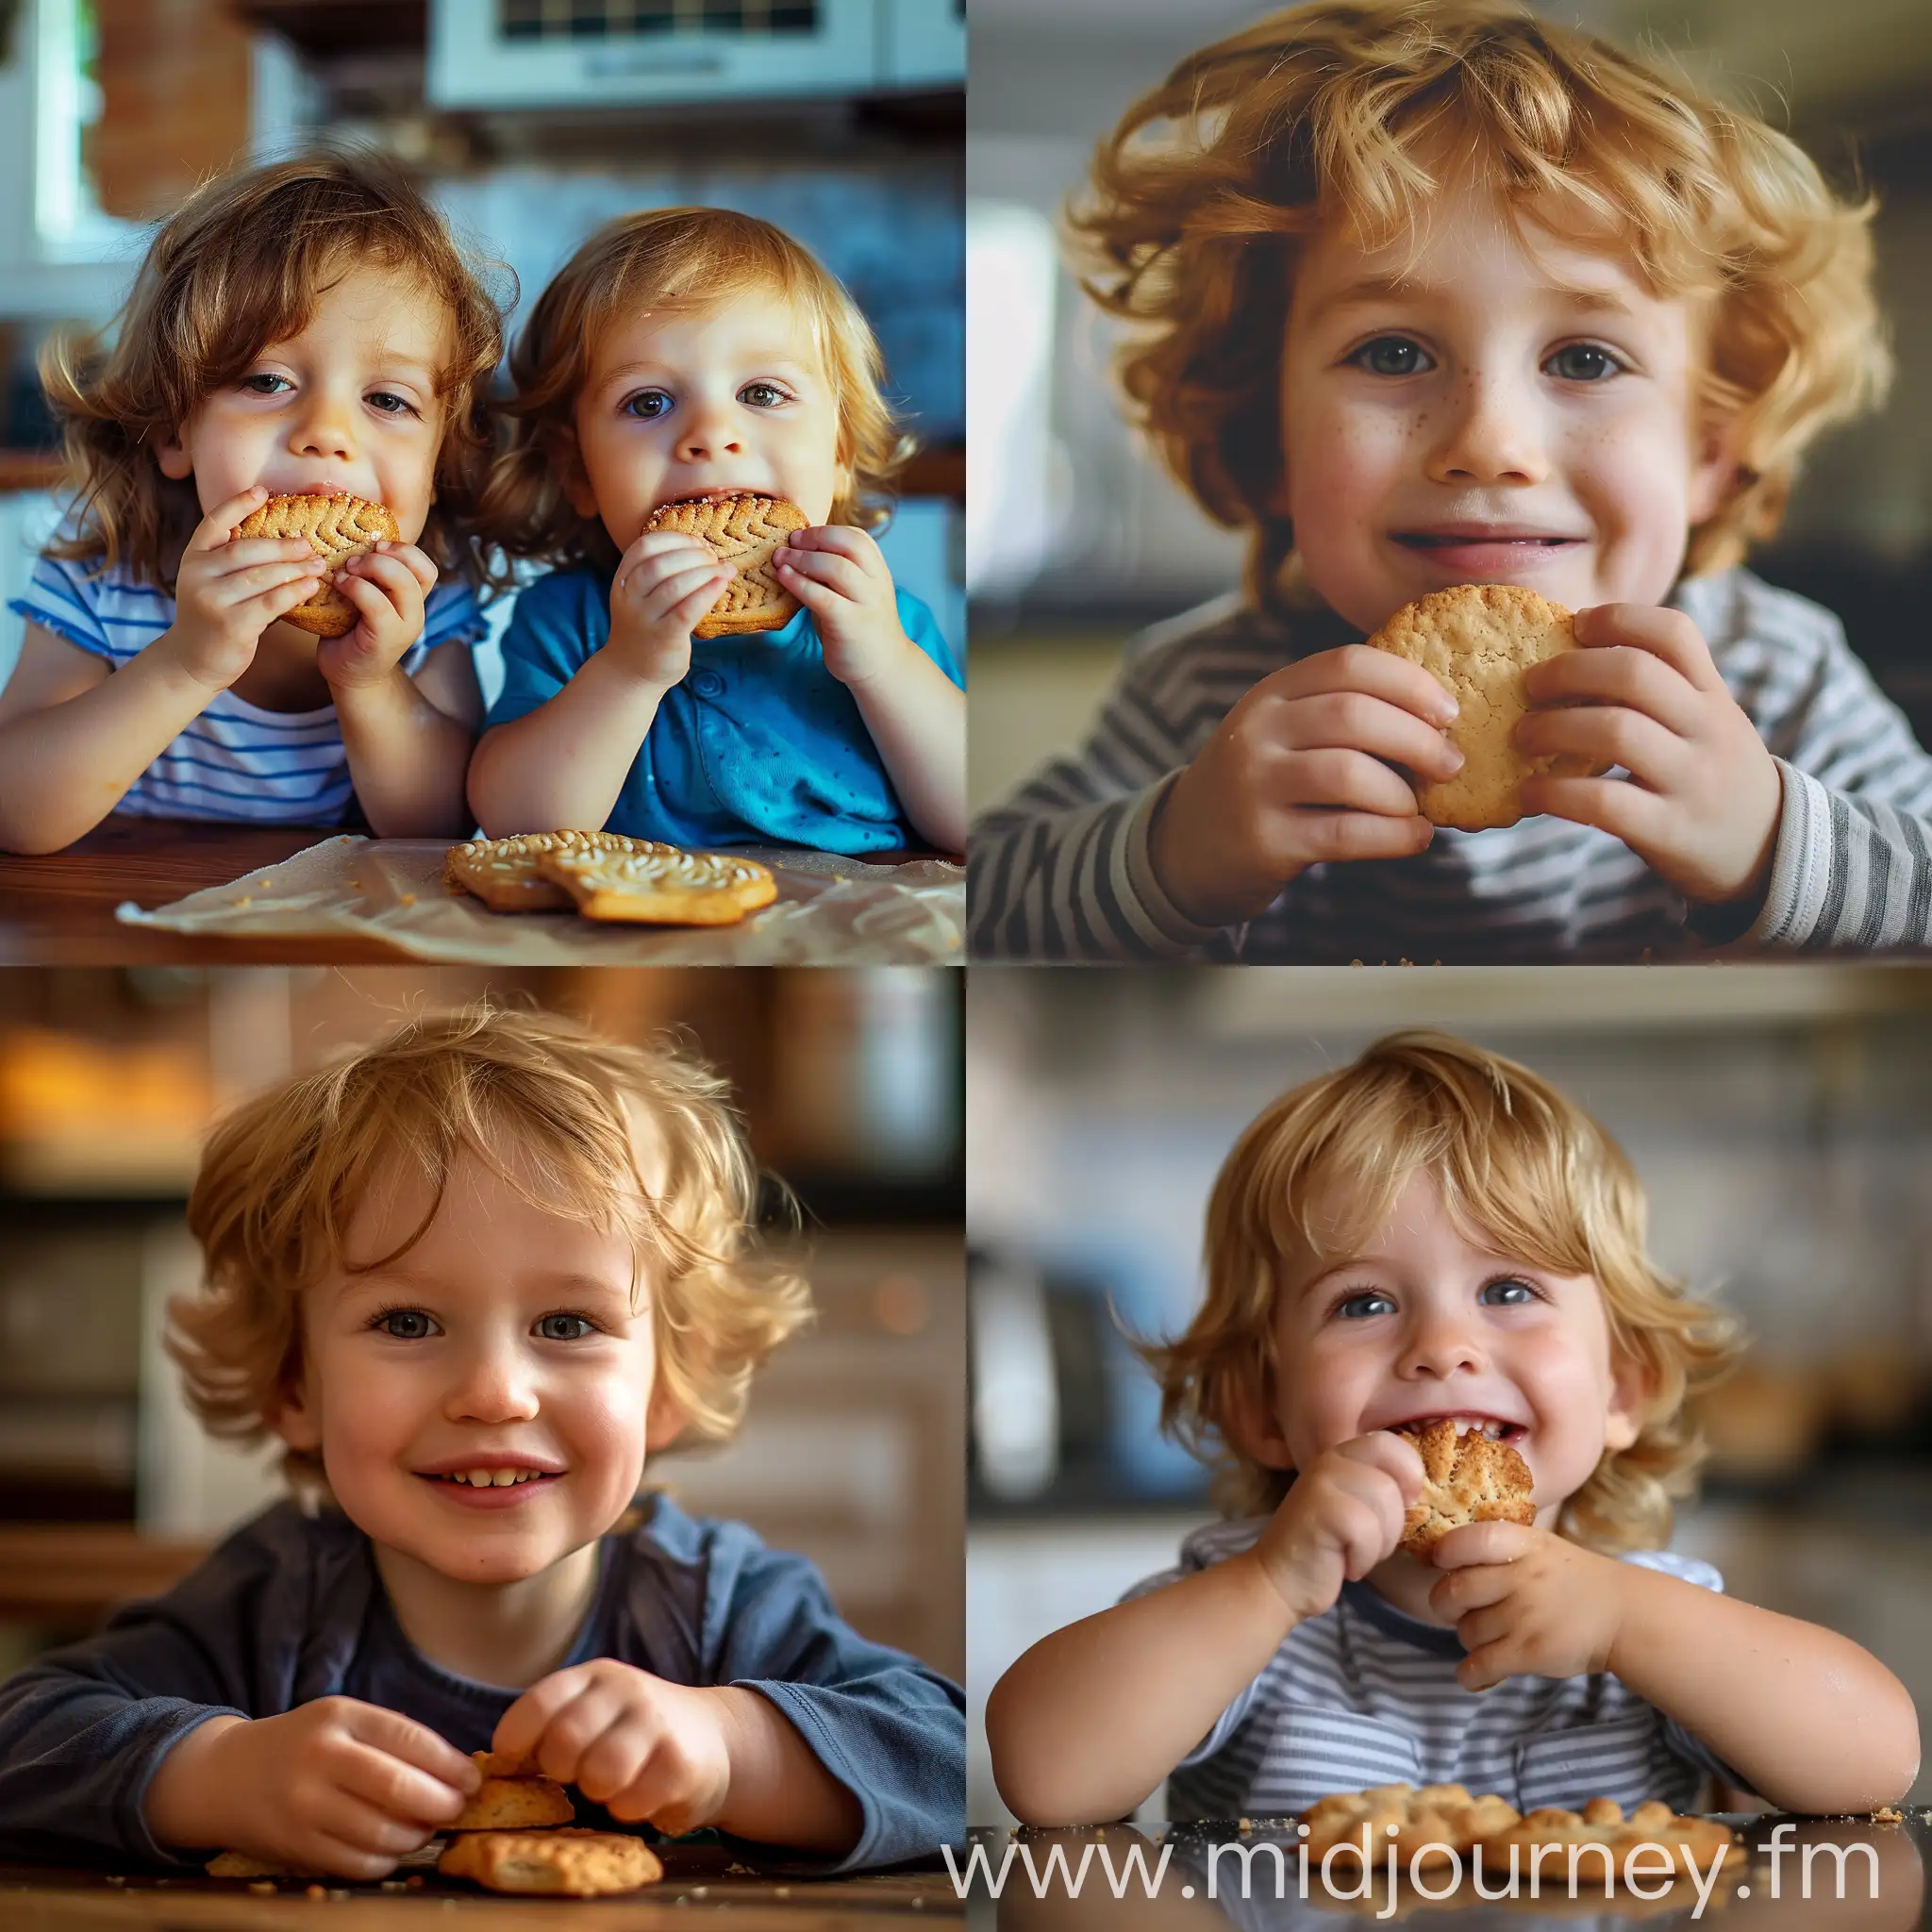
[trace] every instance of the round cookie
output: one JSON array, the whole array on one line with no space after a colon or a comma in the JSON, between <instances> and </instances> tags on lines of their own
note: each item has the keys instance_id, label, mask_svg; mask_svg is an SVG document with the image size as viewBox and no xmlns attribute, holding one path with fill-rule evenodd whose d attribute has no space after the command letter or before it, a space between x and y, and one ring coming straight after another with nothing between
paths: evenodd
<instances>
[{"instance_id":1,"label":"round cookie","mask_svg":"<svg viewBox=\"0 0 1932 1932\"><path fill-rule=\"evenodd\" d=\"M514 835L491 841L475 840L451 847L445 858L444 883L452 891L465 891L478 898L493 912L514 912L570 908L574 902L562 888L541 874L541 860L546 853L569 851L673 855L676 848L627 835L568 829Z\"/></svg>"},{"instance_id":2,"label":"round cookie","mask_svg":"<svg viewBox=\"0 0 1932 1932\"><path fill-rule=\"evenodd\" d=\"M1511 1444L1489 1438L1474 1428L1459 1433L1453 1419L1440 1418L1423 1426L1399 1431L1413 1442L1424 1465L1425 1484L1417 1502L1407 1509L1400 1548L1424 1559L1449 1530L1472 1523L1501 1521L1526 1526L1534 1524L1533 1477L1524 1459Z\"/></svg>"},{"instance_id":3,"label":"round cookie","mask_svg":"<svg viewBox=\"0 0 1932 1932\"><path fill-rule=\"evenodd\" d=\"M721 560L734 563L737 573L691 635L699 639L762 632L782 627L799 608L798 601L780 584L772 561L791 532L809 526L803 511L790 500L746 493L725 497L679 501L660 507L647 522L646 530L675 530L704 541Z\"/></svg>"},{"instance_id":4,"label":"round cookie","mask_svg":"<svg viewBox=\"0 0 1932 1932\"><path fill-rule=\"evenodd\" d=\"M1433 824L1470 831L1508 826L1524 817L1519 786L1531 774L1599 775L1609 767L1568 757L1524 758L1512 743L1513 729L1529 709L1522 680L1529 666L1576 647L1572 612L1520 586L1491 584L1460 586L1431 594L1396 611L1367 642L1425 669L1455 696L1460 708L1445 733L1464 755L1464 766L1451 780L1421 786L1417 795L1422 815Z\"/></svg>"},{"instance_id":5,"label":"round cookie","mask_svg":"<svg viewBox=\"0 0 1932 1932\"><path fill-rule=\"evenodd\" d=\"M285 622L314 635L327 639L347 634L360 619L356 607L333 586L335 574L350 558L372 551L380 541L400 541L400 530L391 512L383 505L350 494L273 495L236 527L235 538L307 538L324 564L322 587L314 596L285 614Z\"/></svg>"},{"instance_id":6,"label":"round cookie","mask_svg":"<svg viewBox=\"0 0 1932 1932\"><path fill-rule=\"evenodd\" d=\"M468 1878L494 1891L533 1895L555 1894L581 1897L629 1891L662 1878L662 1863L641 1838L568 1826L555 1831L486 1831L456 1835L439 1859L438 1870L445 1875Z\"/></svg>"}]
</instances>

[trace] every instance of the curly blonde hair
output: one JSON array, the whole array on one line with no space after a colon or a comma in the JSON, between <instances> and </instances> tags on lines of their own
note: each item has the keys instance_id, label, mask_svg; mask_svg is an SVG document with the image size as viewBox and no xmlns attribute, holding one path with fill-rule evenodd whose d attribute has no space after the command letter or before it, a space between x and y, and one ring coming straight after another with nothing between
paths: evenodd
<instances>
[{"instance_id":1,"label":"curly blonde hair","mask_svg":"<svg viewBox=\"0 0 1932 1932\"><path fill-rule=\"evenodd\" d=\"M563 1017L477 1007L417 1017L385 1039L258 1094L228 1114L211 1133L188 1206L189 1226L206 1259L204 1292L170 1301L165 1346L183 1373L188 1404L213 1436L249 1442L263 1441L284 1391L299 1385L304 1372L299 1296L329 1271L389 1266L427 1232L458 1159L472 1157L534 1206L626 1234L639 1261L649 1256L658 1374L693 1441L724 1441L740 1424L754 1369L812 1314L805 1278L760 1249L755 1235L758 1175L725 1101L724 1082L688 1054L666 1044L635 1047L597 1038ZM374 1187L400 1171L420 1174L431 1194L422 1224L393 1255L350 1260L344 1245L358 1208ZM641 1120L660 1135L666 1157L662 1174L647 1184L638 1165ZM283 1468L296 1483L323 1483L320 1456L288 1449Z\"/></svg>"},{"instance_id":2,"label":"curly blonde hair","mask_svg":"<svg viewBox=\"0 0 1932 1932\"><path fill-rule=\"evenodd\" d=\"M545 289L509 355L514 395L498 406L510 422L508 443L491 473L480 520L480 530L512 558L614 570L619 555L600 519L577 512L563 491L558 461L575 443L574 415L604 331L624 315L646 310L694 311L754 290L774 291L803 313L836 399L839 421L838 462L849 479L831 508L830 522L872 529L884 523L896 475L912 451L883 394L884 361L870 325L849 292L808 250L772 224L730 209L691 206L638 212L613 220L587 240Z\"/></svg>"},{"instance_id":3,"label":"curly blonde hair","mask_svg":"<svg viewBox=\"0 0 1932 1932\"><path fill-rule=\"evenodd\" d=\"M153 446L175 437L211 393L240 379L264 349L307 326L319 294L350 267L376 266L413 275L447 310L452 337L438 390L445 410L436 473L437 498L420 541L441 569L481 575L464 525L487 474L494 435L485 390L502 354L502 313L442 222L402 166L379 153L327 150L233 172L204 184L158 231L121 313L107 332L52 338L41 356L41 376L49 406L63 425L66 485L75 499L75 534L46 546L48 555L110 568L124 559L137 580L173 591L172 566L203 516L192 480L163 477Z\"/></svg>"},{"instance_id":4,"label":"curly blonde hair","mask_svg":"<svg viewBox=\"0 0 1932 1932\"><path fill-rule=\"evenodd\" d=\"M1217 1471L1216 1498L1230 1515L1261 1513L1281 1502L1293 1474L1246 1459L1235 1445L1240 1419L1270 1400L1277 1369L1273 1311L1288 1275L1326 1269L1375 1237L1410 1177L1426 1173L1439 1186L1447 1214L1465 1239L1559 1274L1594 1276L1602 1294L1613 1362L1636 1366L1644 1385L1639 1437L1630 1448L1606 1452L1592 1474L1560 1509L1559 1533L1605 1552L1661 1545L1669 1536L1673 1499L1690 1492L1704 1445L1684 1413L1686 1399L1725 1374L1739 1351L1734 1317L1688 1296L1647 1257L1645 1195L1625 1155L1585 1112L1527 1068L1456 1038L1419 1029L1388 1036L1345 1066L1291 1090L1266 1108L1242 1134L1221 1169L1209 1200L1205 1246L1208 1296L1184 1335L1141 1348L1162 1386L1162 1426Z\"/></svg>"},{"instance_id":5,"label":"curly blonde hair","mask_svg":"<svg viewBox=\"0 0 1932 1932\"><path fill-rule=\"evenodd\" d=\"M1170 470L1215 521L1250 532L1245 589L1257 608L1277 609L1299 592L1292 525L1276 506L1283 471L1279 382L1284 333L1301 252L1311 235L1342 222L1372 250L1425 229L1444 151L1515 220L1558 233L1619 237L1659 295L1696 297L1706 308L1697 405L1707 429L1724 428L1740 473L1729 497L1689 535L1687 575L1727 569L1779 525L1802 452L1824 428L1879 401L1891 371L1872 286L1871 197L1840 202L1802 150L1752 114L1728 108L1596 39L1539 19L1512 0L1330 0L1270 16L1184 59L1097 148L1086 200L1068 213L1087 292L1108 312L1138 326L1118 372L1131 411Z\"/></svg>"}]
</instances>

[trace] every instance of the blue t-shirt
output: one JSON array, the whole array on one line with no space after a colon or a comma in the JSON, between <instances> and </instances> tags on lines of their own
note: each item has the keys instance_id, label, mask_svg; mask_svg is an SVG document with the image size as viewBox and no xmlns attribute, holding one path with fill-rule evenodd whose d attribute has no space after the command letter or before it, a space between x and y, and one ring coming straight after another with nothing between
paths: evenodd
<instances>
[{"instance_id":1,"label":"blue t-shirt","mask_svg":"<svg viewBox=\"0 0 1932 1932\"><path fill-rule=\"evenodd\" d=\"M244 1524L167 1595L124 1607L98 1636L51 1653L0 1686L0 1857L144 1862L199 1871L201 1859L157 1845L141 1814L146 1790L166 1753L198 1724L218 1714L264 1719L329 1694L379 1704L425 1724L464 1753L489 1748L497 1721L523 1691L460 1677L425 1659L404 1636L386 1597L368 1538L338 1510L309 1518L286 1502ZM598 1590L566 1665L608 1656L680 1685L754 1688L791 1720L824 1768L858 1798L863 1816L859 1842L839 1861L784 1850L756 1854L760 1863L819 1873L902 1862L964 1838L964 1697L956 1685L905 1654L862 1639L840 1619L817 1573L804 1558L769 1550L742 1524L687 1517L663 1497L650 1497L644 1523L601 1539ZM606 1816L579 1799L580 1824Z\"/></svg>"},{"instance_id":2,"label":"blue t-shirt","mask_svg":"<svg viewBox=\"0 0 1932 1932\"><path fill-rule=\"evenodd\" d=\"M776 842L852 856L917 843L853 696L825 668L821 640L808 611L775 632L692 641L691 671L663 699L604 828L692 848ZM502 644L506 683L487 720L491 727L522 717L554 697L609 637L609 576L586 567L555 572L522 591ZM964 678L928 607L899 590L897 612L908 638L961 689Z\"/></svg>"}]
</instances>

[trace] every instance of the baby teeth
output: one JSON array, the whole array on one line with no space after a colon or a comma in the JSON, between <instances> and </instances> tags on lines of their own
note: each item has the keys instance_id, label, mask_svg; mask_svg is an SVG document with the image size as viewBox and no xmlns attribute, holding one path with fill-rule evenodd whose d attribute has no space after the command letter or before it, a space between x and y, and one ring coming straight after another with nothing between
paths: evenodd
<instances>
[{"instance_id":1,"label":"baby teeth","mask_svg":"<svg viewBox=\"0 0 1932 1932\"><path fill-rule=\"evenodd\" d=\"M451 1473L445 1479L476 1487L499 1487L511 1486L538 1479L542 1473L529 1470L491 1470L480 1468L468 1471Z\"/></svg>"}]
</instances>

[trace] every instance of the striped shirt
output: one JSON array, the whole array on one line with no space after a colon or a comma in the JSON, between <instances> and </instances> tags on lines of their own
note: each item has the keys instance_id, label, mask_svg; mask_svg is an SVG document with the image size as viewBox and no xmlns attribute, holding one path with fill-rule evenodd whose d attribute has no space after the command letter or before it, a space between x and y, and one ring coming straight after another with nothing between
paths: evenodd
<instances>
[{"instance_id":1,"label":"striped shirt","mask_svg":"<svg viewBox=\"0 0 1932 1932\"><path fill-rule=\"evenodd\" d=\"M1393 1607L1366 1584L1349 1582L1332 1609L1301 1623L1169 1777L1168 1808L1172 1820L1298 1814L1322 1796L1391 1784L1461 1783L1474 1794L1496 1793L1524 1812L1544 1805L1577 1809L1591 1797L1607 1796L1628 1809L1648 1798L1664 1799L1678 1812L1695 1807L1707 1773L1732 1784L1743 1782L1691 1734L1604 1672L1559 1680L1518 1675L1474 1694L1457 1686L1453 1673L1465 1653L1454 1630L1418 1621ZM1126 1593L1128 1601L1208 1567L1254 1544L1268 1518L1215 1524L1186 1538L1178 1567L1144 1580ZM1723 1580L1709 1565L1663 1552L1637 1552L1622 1558L1717 1591Z\"/></svg>"},{"instance_id":2,"label":"striped shirt","mask_svg":"<svg viewBox=\"0 0 1932 1932\"><path fill-rule=\"evenodd\" d=\"M341 824L348 814L354 791L335 707L291 712L266 710L223 690L133 783L113 809L132 816L323 825ZM172 626L175 601L161 588L137 582L124 564L93 576L87 563L42 557L12 610L118 670ZM415 675L435 647L446 643L469 644L485 635L486 623L467 584L441 581L426 598L424 632L400 661L405 674Z\"/></svg>"},{"instance_id":3,"label":"striped shirt","mask_svg":"<svg viewBox=\"0 0 1932 1932\"><path fill-rule=\"evenodd\" d=\"M1932 761L1849 648L1838 620L1818 606L1739 570L1684 581L1669 602L1699 625L1726 685L1782 768L1783 802L1765 905L1746 932L1723 931L1611 834L1543 815L1479 833L1439 830L1426 851L1410 858L1311 865L1253 923L1219 931L1193 924L1170 902L1150 865L1147 836L1158 796L1255 683L1300 658L1360 637L1323 607L1285 624L1224 598L1137 640L1082 751L1052 761L974 827L968 882L974 957L1126 962L1198 954L1272 963L1605 961L1692 955L1720 938L1761 949L1915 947L1932 944Z\"/></svg>"}]
</instances>

